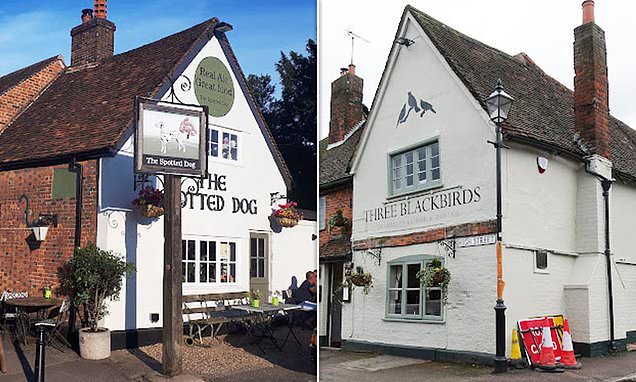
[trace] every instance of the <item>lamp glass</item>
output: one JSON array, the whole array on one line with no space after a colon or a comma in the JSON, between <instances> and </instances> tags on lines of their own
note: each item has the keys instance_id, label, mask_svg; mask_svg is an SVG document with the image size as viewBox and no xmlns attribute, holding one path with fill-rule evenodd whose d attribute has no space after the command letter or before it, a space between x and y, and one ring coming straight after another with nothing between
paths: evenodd
<instances>
[{"instance_id":1,"label":"lamp glass","mask_svg":"<svg viewBox=\"0 0 636 382\"><path fill-rule=\"evenodd\" d=\"M510 110L515 99L504 91L500 83L498 83L497 87L493 93L486 99L486 103L490 119L496 123L501 123L507 120Z\"/></svg>"},{"instance_id":2,"label":"lamp glass","mask_svg":"<svg viewBox=\"0 0 636 382\"><path fill-rule=\"evenodd\" d=\"M36 227L32 227L33 232L35 237L37 241L44 241L46 238L49 226L34 226Z\"/></svg>"}]
</instances>

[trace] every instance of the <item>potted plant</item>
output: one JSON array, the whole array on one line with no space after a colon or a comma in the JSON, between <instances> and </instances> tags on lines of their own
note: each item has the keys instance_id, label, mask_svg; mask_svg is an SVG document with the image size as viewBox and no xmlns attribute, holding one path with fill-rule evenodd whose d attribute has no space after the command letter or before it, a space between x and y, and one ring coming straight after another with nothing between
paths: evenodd
<instances>
[{"instance_id":1,"label":"potted plant","mask_svg":"<svg viewBox=\"0 0 636 382\"><path fill-rule=\"evenodd\" d=\"M260 290L258 289L256 289L251 291L251 303L253 307L258 308L260 307L260 301L262 297L262 294Z\"/></svg>"},{"instance_id":2,"label":"potted plant","mask_svg":"<svg viewBox=\"0 0 636 382\"><path fill-rule=\"evenodd\" d=\"M341 209L338 209L335 214L332 215L329 219L328 223L330 232L334 230L335 227L341 227L345 228L349 226L350 224L350 220L345 217L344 217Z\"/></svg>"},{"instance_id":3,"label":"potted plant","mask_svg":"<svg viewBox=\"0 0 636 382\"><path fill-rule=\"evenodd\" d=\"M293 227L299 223L297 222L303 218L302 213L296 209L298 203L294 202L289 202L284 204L279 204L279 209L273 211L272 216L274 216L282 227Z\"/></svg>"},{"instance_id":4,"label":"potted plant","mask_svg":"<svg viewBox=\"0 0 636 382\"><path fill-rule=\"evenodd\" d=\"M346 282L347 286L351 285L363 287L363 292L365 295L368 294L373 283L373 279L371 273L365 272L361 266L357 266L356 271L351 273L347 278Z\"/></svg>"},{"instance_id":5,"label":"potted plant","mask_svg":"<svg viewBox=\"0 0 636 382\"><path fill-rule=\"evenodd\" d=\"M275 306L279 306L279 297L281 293L277 290L272 293L272 305Z\"/></svg>"},{"instance_id":6,"label":"potted plant","mask_svg":"<svg viewBox=\"0 0 636 382\"><path fill-rule=\"evenodd\" d=\"M106 299L117 300L122 287L123 277L135 271L134 265L126 262L119 256L109 251L102 250L90 242L86 247L76 249L73 257L68 261L63 269L61 277L62 290L71 297L73 304L82 310L82 328L79 332L80 354L83 359L100 359L109 358L111 349L110 342L111 335L107 328L98 327L99 321L107 315Z\"/></svg>"},{"instance_id":7,"label":"potted plant","mask_svg":"<svg viewBox=\"0 0 636 382\"><path fill-rule=\"evenodd\" d=\"M140 215L149 218L158 218L164 214L164 190L159 190L151 186L147 186L139 191L138 197L131 202L133 203Z\"/></svg>"},{"instance_id":8,"label":"potted plant","mask_svg":"<svg viewBox=\"0 0 636 382\"><path fill-rule=\"evenodd\" d=\"M424 287L440 287L442 291L443 301L445 304L447 301L447 292L451 277L450 271L445 267L443 267L440 259L434 259L428 263L425 267L416 274L416 276Z\"/></svg>"}]
</instances>

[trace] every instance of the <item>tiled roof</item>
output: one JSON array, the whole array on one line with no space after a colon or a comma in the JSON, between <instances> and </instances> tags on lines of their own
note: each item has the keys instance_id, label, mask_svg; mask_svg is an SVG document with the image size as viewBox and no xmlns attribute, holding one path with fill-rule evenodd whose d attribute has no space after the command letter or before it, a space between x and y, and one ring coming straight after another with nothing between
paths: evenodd
<instances>
[{"instance_id":1,"label":"tiled roof","mask_svg":"<svg viewBox=\"0 0 636 382\"><path fill-rule=\"evenodd\" d=\"M575 142L573 99L573 92L540 69L533 61L523 53L514 57L484 44L453 29L412 7L407 6L405 11L410 11L430 39L457 75L475 98L486 110L484 100L494 89L497 79L501 79L507 93L515 97L515 103L504 128L506 134L549 145L580 157L584 154ZM612 116L609 123L611 140L611 157L615 172L636 179L636 132Z\"/></svg>"},{"instance_id":2,"label":"tiled roof","mask_svg":"<svg viewBox=\"0 0 636 382\"><path fill-rule=\"evenodd\" d=\"M319 257L321 261L332 259L343 260L351 254L351 239L350 234L335 237L323 244L321 243L319 250Z\"/></svg>"},{"instance_id":3,"label":"tiled roof","mask_svg":"<svg viewBox=\"0 0 636 382\"><path fill-rule=\"evenodd\" d=\"M133 50L107 58L96 66L79 70L69 69L55 80L47 90L18 118L0 135L0 163L50 158L114 148L122 135L132 125L134 96L152 96L199 38L207 38L205 32L218 20L210 19L186 30Z\"/></svg>"},{"instance_id":4,"label":"tiled roof","mask_svg":"<svg viewBox=\"0 0 636 382\"><path fill-rule=\"evenodd\" d=\"M351 162L362 133L364 127L360 127L355 131L342 143L327 150L328 144L328 137L319 142L320 158L320 187L327 187L350 178L349 171Z\"/></svg>"},{"instance_id":5,"label":"tiled roof","mask_svg":"<svg viewBox=\"0 0 636 382\"><path fill-rule=\"evenodd\" d=\"M56 60L61 59L61 56L53 56L24 68L18 70L8 74L0 77L0 94L1 94L12 88L41 70L51 63Z\"/></svg>"}]
</instances>

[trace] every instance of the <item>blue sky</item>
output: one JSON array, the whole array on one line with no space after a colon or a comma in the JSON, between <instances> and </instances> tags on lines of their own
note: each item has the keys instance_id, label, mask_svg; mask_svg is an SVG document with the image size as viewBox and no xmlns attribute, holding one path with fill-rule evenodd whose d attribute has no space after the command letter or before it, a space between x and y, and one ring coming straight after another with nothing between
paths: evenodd
<instances>
[{"instance_id":1,"label":"blue sky","mask_svg":"<svg viewBox=\"0 0 636 382\"><path fill-rule=\"evenodd\" d=\"M305 53L305 43L308 38L316 39L316 2L312 0L183 0L176 1L160 0L128 1L124 0L109 0L108 5L108 18L116 24L115 41L115 53L121 53L187 28L212 17L216 17L233 25L234 30L227 34L245 74L271 74L278 82L278 77L275 73L274 64L280 56L280 51L288 52L292 50ZM63 54L66 64L70 63L70 28L80 24L81 9L93 7L93 0L57 0L53 1L29 0L0 0L0 76L58 54Z\"/></svg>"}]
</instances>

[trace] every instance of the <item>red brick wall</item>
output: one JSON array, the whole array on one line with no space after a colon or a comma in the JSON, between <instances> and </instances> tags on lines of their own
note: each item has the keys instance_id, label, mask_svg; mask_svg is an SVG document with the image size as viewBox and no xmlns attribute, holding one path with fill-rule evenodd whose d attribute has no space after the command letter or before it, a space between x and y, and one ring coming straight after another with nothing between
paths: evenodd
<instances>
[{"instance_id":1,"label":"red brick wall","mask_svg":"<svg viewBox=\"0 0 636 382\"><path fill-rule=\"evenodd\" d=\"M332 238L333 236L342 234L342 228L338 227L331 232L329 230L329 226L328 222L330 217L334 215L338 209L341 209L343 216L352 221L352 185L348 183L345 187L320 195L325 196L326 210L325 214L326 218L325 222L326 222L324 230L320 231L319 241L321 246Z\"/></svg>"},{"instance_id":2,"label":"red brick wall","mask_svg":"<svg viewBox=\"0 0 636 382\"><path fill-rule=\"evenodd\" d=\"M2 96L2 101L0 104L0 133L17 116L63 71L65 67L61 58L52 62L37 73L28 78L16 86L7 90Z\"/></svg>"},{"instance_id":3,"label":"red brick wall","mask_svg":"<svg viewBox=\"0 0 636 382\"><path fill-rule=\"evenodd\" d=\"M347 133L359 122L365 118L364 107L362 102L363 92L363 79L349 72L331 83L331 98L330 127L328 141L330 144L342 141Z\"/></svg>"},{"instance_id":4,"label":"red brick wall","mask_svg":"<svg viewBox=\"0 0 636 382\"><path fill-rule=\"evenodd\" d=\"M100 18L94 18L89 21L74 27L71 31L72 40L71 53L71 66L80 66L85 64L94 63L106 58L113 56L114 48L114 33L116 29L115 25L111 21Z\"/></svg>"},{"instance_id":5,"label":"red brick wall","mask_svg":"<svg viewBox=\"0 0 636 382\"><path fill-rule=\"evenodd\" d=\"M58 166L44 167L0 172L0 290L9 289L16 291L28 291L30 295L41 296L43 286L52 285L54 290L59 286L58 269L68 259L72 256L74 242L76 197L52 200L52 181L54 168L68 168L67 164ZM84 179L81 246L85 245L88 241L96 242L97 178L97 161L80 162L84 167ZM27 195L30 203L29 221L33 221L41 214L58 214L58 227L50 227L45 241L41 242L39 248L31 249L29 243L38 243L33 240L31 230L26 227L24 221L25 201L19 202L19 197L23 194Z\"/></svg>"},{"instance_id":6,"label":"red brick wall","mask_svg":"<svg viewBox=\"0 0 636 382\"><path fill-rule=\"evenodd\" d=\"M590 145L593 151L598 154L610 159L610 149L608 85L605 40L604 31L598 26L592 22L580 26L575 29L574 56L575 75L574 86L575 129L586 144Z\"/></svg>"},{"instance_id":7,"label":"red brick wall","mask_svg":"<svg viewBox=\"0 0 636 382\"><path fill-rule=\"evenodd\" d=\"M371 239L370 241L364 240L360 240L353 243L354 250L362 250L381 247L394 247L433 242L449 238L488 234L496 232L496 220L489 220L481 222L460 224L461 225L451 226L424 231L401 235L380 237Z\"/></svg>"}]
</instances>

